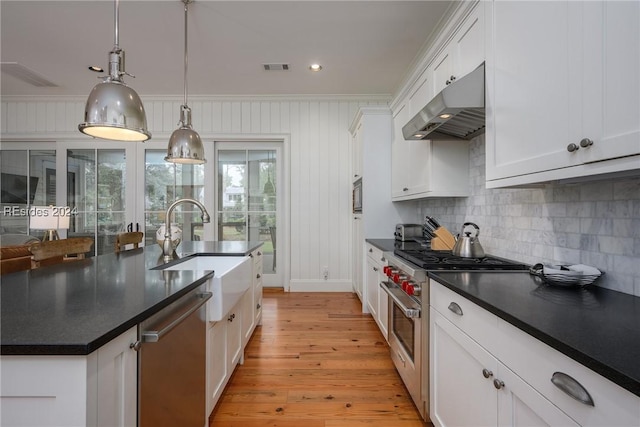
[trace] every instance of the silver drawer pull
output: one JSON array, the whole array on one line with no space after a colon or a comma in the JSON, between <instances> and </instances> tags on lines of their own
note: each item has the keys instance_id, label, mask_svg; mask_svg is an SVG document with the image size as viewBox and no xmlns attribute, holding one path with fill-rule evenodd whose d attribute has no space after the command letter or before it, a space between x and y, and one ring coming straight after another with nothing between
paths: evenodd
<instances>
[{"instance_id":1,"label":"silver drawer pull","mask_svg":"<svg viewBox=\"0 0 640 427\"><path fill-rule=\"evenodd\" d=\"M451 302L448 307L448 309L458 315L462 316L463 314L463 312L460 306L455 302Z\"/></svg>"},{"instance_id":2,"label":"silver drawer pull","mask_svg":"<svg viewBox=\"0 0 640 427\"><path fill-rule=\"evenodd\" d=\"M485 368L485 369L482 370L482 373L485 379L486 377L487 379L493 376L493 372Z\"/></svg>"},{"instance_id":3,"label":"silver drawer pull","mask_svg":"<svg viewBox=\"0 0 640 427\"><path fill-rule=\"evenodd\" d=\"M571 397L586 405L595 406L593 399L585 388L576 380L567 374L560 372L556 372L552 375L551 382L558 388Z\"/></svg>"},{"instance_id":4,"label":"silver drawer pull","mask_svg":"<svg viewBox=\"0 0 640 427\"><path fill-rule=\"evenodd\" d=\"M504 388L505 384L502 380L496 379L494 379L493 382L494 387L498 390Z\"/></svg>"},{"instance_id":5,"label":"silver drawer pull","mask_svg":"<svg viewBox=\"0 0 640 427\"><path fill-rule=\"evenodd\" d=\"M146 331L141 334L143 343L152 342L157 342L161 339L168 333L185 320L189 316L196 311L210 299L214 295L210 292L206 292L199 295L200 300L188 310L185 312L178 318L173 321L163 329L159 331ZM135 349L135 345L131 347Z\"/></svg>"}]
</instances>

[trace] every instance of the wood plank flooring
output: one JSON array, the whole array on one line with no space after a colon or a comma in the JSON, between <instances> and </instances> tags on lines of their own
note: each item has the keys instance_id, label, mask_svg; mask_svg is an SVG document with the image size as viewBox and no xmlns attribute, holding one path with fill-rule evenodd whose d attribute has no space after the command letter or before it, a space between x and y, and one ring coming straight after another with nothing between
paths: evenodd
<instances>
[{"instance_id":1,"label":"wood plank flooring","mask_svg":"<svg viewBox=\"0 0 640 427\"><path fill-rule=\"evenodd\" d=\"M433 425L423 422L389 357L389 349L374 320L370 315L361 313L361 305L356 295L349 293L285 293L280 290L265 289L263 300L263 325L258 327L246 348L244 364L238 366L210 418L210 427L425 427Z\"/></svg>"}]
</instances>

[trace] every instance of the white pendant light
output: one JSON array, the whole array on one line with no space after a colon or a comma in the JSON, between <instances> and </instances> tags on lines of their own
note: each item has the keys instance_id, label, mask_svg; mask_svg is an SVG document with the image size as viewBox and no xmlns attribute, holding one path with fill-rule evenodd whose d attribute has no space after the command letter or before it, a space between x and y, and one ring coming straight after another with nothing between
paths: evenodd
<instances>
[{"instance_id":1,"label":"white pendant light","mask_svg":"<svg viewBox=\"0 0 640 427\"><path fill-rule=\"evenodd\" d=\"M125 53L119 46L119 0L115 0L115 42L113 50L109 54L109 75L100 83L94 87L89 96L85 107L84 122L77 126L81 132L97 138L122 141L146 141L152 136L147 129L146 115L141 99L135 91L124 83L123 75L127 74L124 69L125 61Z\"/></svg>"},{"instance_id":2,"label":"white pendant light","mask_svg":"<svg viewBox=\"0 0 640 427\"><path fill-rule=\"evenodd\" d=\"M194 0L181 0L184 4L184 27L185 31L184 38L184 101L180 111L180 127L174 131L170 137L165 161L173 163L188 164L202 164L206 162L204 155L204 146L198 133L192 129L191 120L191 110L187 104L187 83L188 61L187 32L187 20L188 4Z\"/></svg>"}]
</instances>

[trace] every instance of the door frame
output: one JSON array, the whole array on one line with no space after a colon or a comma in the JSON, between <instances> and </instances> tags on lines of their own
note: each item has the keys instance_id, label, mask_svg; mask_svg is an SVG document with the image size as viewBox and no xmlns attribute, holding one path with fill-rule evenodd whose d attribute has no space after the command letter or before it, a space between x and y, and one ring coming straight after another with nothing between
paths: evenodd
<instances>
[{"instance_id":1,"label":"door frame","mask_svg":"<svg viewBox=\"0 0 640 427\"><path fill-rule=\"evenodd\" d=\"M205 182L215 182L217 161L216 148L219 144L238 144L238 149L275 149L280 158L277 164L279 179L277 180L278 192L283 197L278 197L276 230L277 236L278 265L280 270L279 274L263 274L263 287L281 287L288 292L290 287L290 179L290 136L285 134L264 135L260 134L230 134L228 135L217 135L205 142L205 155L208 160L205 166ZM213 200L215 212L218 212L217 199L217 185L205 186L205 199ZM216 214L209 227L209 235L205 229L205 239L214 241L218 220ZM210 176L213 180L209 181Z\"/></svg>"}]
</instances>

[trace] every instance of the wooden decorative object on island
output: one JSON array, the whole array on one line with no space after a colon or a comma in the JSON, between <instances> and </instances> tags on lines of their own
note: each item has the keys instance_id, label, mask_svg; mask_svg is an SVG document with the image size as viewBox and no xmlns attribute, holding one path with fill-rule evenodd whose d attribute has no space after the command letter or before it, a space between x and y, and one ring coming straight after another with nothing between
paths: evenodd
<instances>
[{"instance_id":1,"label":"wooden decorative object on island","mask_svg":"<svg viewBox=\"0 0 640 427\"><path fill-rule=\"evenodd\" d=\"M90 251L93 244L93 239L88 237L81 237L77 238L73 238L41 242L35 243L30 246L30 250L33 256L32 261L32 268L36 268L47 265L55 264L61 262L76 260L85 258L85 254Z\"/></svg>"}]
</instances>

